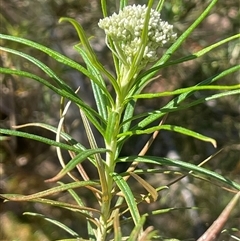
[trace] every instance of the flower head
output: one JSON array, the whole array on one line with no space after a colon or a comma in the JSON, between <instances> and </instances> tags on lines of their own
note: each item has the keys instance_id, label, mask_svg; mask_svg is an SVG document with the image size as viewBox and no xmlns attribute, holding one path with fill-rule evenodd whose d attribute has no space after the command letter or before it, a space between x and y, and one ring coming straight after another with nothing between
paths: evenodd
<instances>
[{"instance_id":1,"label":"flower head","mask_svg":"<svg viewBox=\"0 0 240 241\"><path fill-rule=\"evenodd\" d=\"M144 5L129 5L124 8L118 14L114 13L112 16L104 18L99 21L99 27L104 30L108 38L111 38L115 47L116 51L123 63L132 64L134 58L138 53L142 43L141 35L144 28L145 19L147 11L147 7ZM164 21L160 17L160 13L153 9L151 9L149 22L148 25L148 31L147 41L142 58L141 65L145 65L149 62L157 61L157 49L167 43L172 41L176 39L176 35L173 31L173 26Z\"/></svg>"}]
</instances>

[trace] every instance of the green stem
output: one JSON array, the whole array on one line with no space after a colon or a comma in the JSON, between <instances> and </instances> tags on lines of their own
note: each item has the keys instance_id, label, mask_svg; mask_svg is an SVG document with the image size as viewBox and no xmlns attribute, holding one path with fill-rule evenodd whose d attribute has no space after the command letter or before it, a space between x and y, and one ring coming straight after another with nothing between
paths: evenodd
<instances>
[{"instance_id":1,"label":"green stem","mask_svg":"<svg viewBox=\"0 0 240 241\"><path fill-rule=\"evenodd\" d=\"M100 225L97 232L97 241L102 241L106 239L107 233L107 229L109 225L111 215L110 210L111 209L112 193L114 186L114 181L112 175L115 169L116 164L117 152L117 137L120 131L120 123L121 117L123 110L123 99L117 93L116 99L116 103L110 111L109 109L109 117L114 117L114 124L109 124L109 127L107 127L108 136L105 140L105 144L106 148L111 151L106 153L105 177L107 184L107 190L102 190L103 194L102 199L101 216L99 221Z\"/></svg>"}]
</instances>

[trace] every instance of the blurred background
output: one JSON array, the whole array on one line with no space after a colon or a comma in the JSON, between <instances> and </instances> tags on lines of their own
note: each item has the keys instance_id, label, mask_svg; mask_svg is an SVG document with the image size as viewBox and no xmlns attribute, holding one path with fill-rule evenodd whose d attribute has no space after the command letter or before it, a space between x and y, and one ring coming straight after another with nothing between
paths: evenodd
<instances>
[{"instance_id":1,"label":"blurred background","mask_svg":"<svg viewBox=\"0 0 240 241\"><path fill-rule=\"evenodd\" d=\"M161 131L147 154L151 155L174 158L193 163L198 164L222 148L222 151L206 164L206 167L240 183L240 150L239 135L240 112L238 96L229 96L202 104L183 111L169 114L166 123L182 126L216 139L218 145L216 149L207 143L179 134ZM97 23L102 18L100 1L75 0L1 0L0 32L29 39L58 51L81 63L82 59L72 47L78 43L77 33L69 23L58 23L59 17L70 17L79 21L90 38L92 46L107 69L114 71L112 61L105 43L103 30L99 29ZM155 203L149 206L149 210L155 208L181 207L198 206L196 211L182 209L147 219L147 225L153 225L163 237L172 237L183 240L196 240L218 216L233 196L233 194L213 184L190 176L173 185L166 191L161 192L161 198ZM0 143L0 193L10 193L29 194L41 191L54 185L43 182L53 176L61 169L54 148L28 139L12 137ZM32 122L41 122L57 126L59 119L60 97L34 80L0 74L1 87L0 98L0 128L6 128ZM85 221L79 214L53 207L29 202L10 202L6 203L0 202L1 214L0 240L45 241L71 237L65 231L39 218L22 215L25 211L41 213L62 222L81 234L86 235ZM219 47L201 58L161 70L159 78L146 87L145 92L157 92L192 86L203 80L239 63L240 42L236 40ZM233 0L219 2L208 16L189 37L172 58L184 57L218 41L237 33L239 29L239 4ZM15 42L1 40L0 44L6 47L16 49L38 58L52 69L74 89L81 87L79 94L89 105L94 106L90 82L81 74L53 60L45 54ZM166 0L161 16L172 24L179 36L183 33L208 5L209 1L189 0ZM47 78L42 71L24 59L1 51L0 66L28 71ZM67 120L68 130L75 139L87 146L88 144L77 108L73 104L68 113ZM173 97L139 101L135 113L140 113L161 108ZM122 151L122 155L137 155L149 137L148 135L130 139ZM225 227L226 231L218 240L232 240L228 233L231 228L240 228L240 204L234 210ZM166 185L177 177L173 175L160 174L155 177L146 176L145 179L156 186ZM239 73L235 73L219 80L220 85L239 84ZM21 130L55 139L54 134L36 127L29 127ZM90 205L94 205L86 191L82 189L78 191ZM69 201L68 193L60 193L53 198L63 201ZM201 91L194 94L189 101L206 96L210 93ZM96 178L96 173L86 162L85 167L91 178ZM108 1L109 12L114 13L117 1ZM147 1L129 1L129 3L143 4ZM69 161L69 156L64 152L65 161ZM147 208L141 205L140 209L145 212ZM120 170L126 170L125 166L120 166ZM239 232L233 233L240 238ZM139 188L133 184L132 188Z\"/></svg>"}]
</instances>

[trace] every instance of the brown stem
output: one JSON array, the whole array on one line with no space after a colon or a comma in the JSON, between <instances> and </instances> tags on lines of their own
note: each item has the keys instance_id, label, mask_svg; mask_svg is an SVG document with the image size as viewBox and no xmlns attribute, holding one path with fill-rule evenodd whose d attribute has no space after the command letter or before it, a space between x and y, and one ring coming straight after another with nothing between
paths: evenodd
<instances>
[{"instance_id":1,"label":"brown stem","mask_svg":"<svg viewBox=\"0 0 240 241\"><path fill-rule=\"evenodd\" d=\"M229 217L231 212L236 204L240 196L240 190L232 199L219 216L214 222L208 229L197 241L210 241L215 240L221 231L227 221Z\"/></svg>"}]
</instances>

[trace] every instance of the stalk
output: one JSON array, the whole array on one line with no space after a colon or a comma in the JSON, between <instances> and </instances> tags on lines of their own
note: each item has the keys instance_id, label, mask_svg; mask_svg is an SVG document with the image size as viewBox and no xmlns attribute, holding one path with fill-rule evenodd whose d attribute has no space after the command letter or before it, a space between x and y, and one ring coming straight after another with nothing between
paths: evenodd
<instances>
[{"instance_id":1,"label":"stalk","mask_svg":"<svg viewBox=\"0 0 240 241\"><path fill-rule=\"evenodd\" d=\"M106 153L106 160L105 175L107 183L107 190L101 190L107 194L102 196L102 202L100 222L100 226L98 229L97 241L103 241L106 239L107 233L107 228L108 228L111 216L110 210L111 206L112 196L112 191L114 187L114 182L113 178L111 174L114 172L116 164L117 152L117 137L119 133L120 129L120 122L123 109L123 98L121 98L118 94L116 97L116 105L110 110L108 110L112 113L108 115L110 116L114 115L114 123L108 131L110 134L110 139L106 140L105 138L105 148L112 151Z\"/></svg>"}]
</instances>

